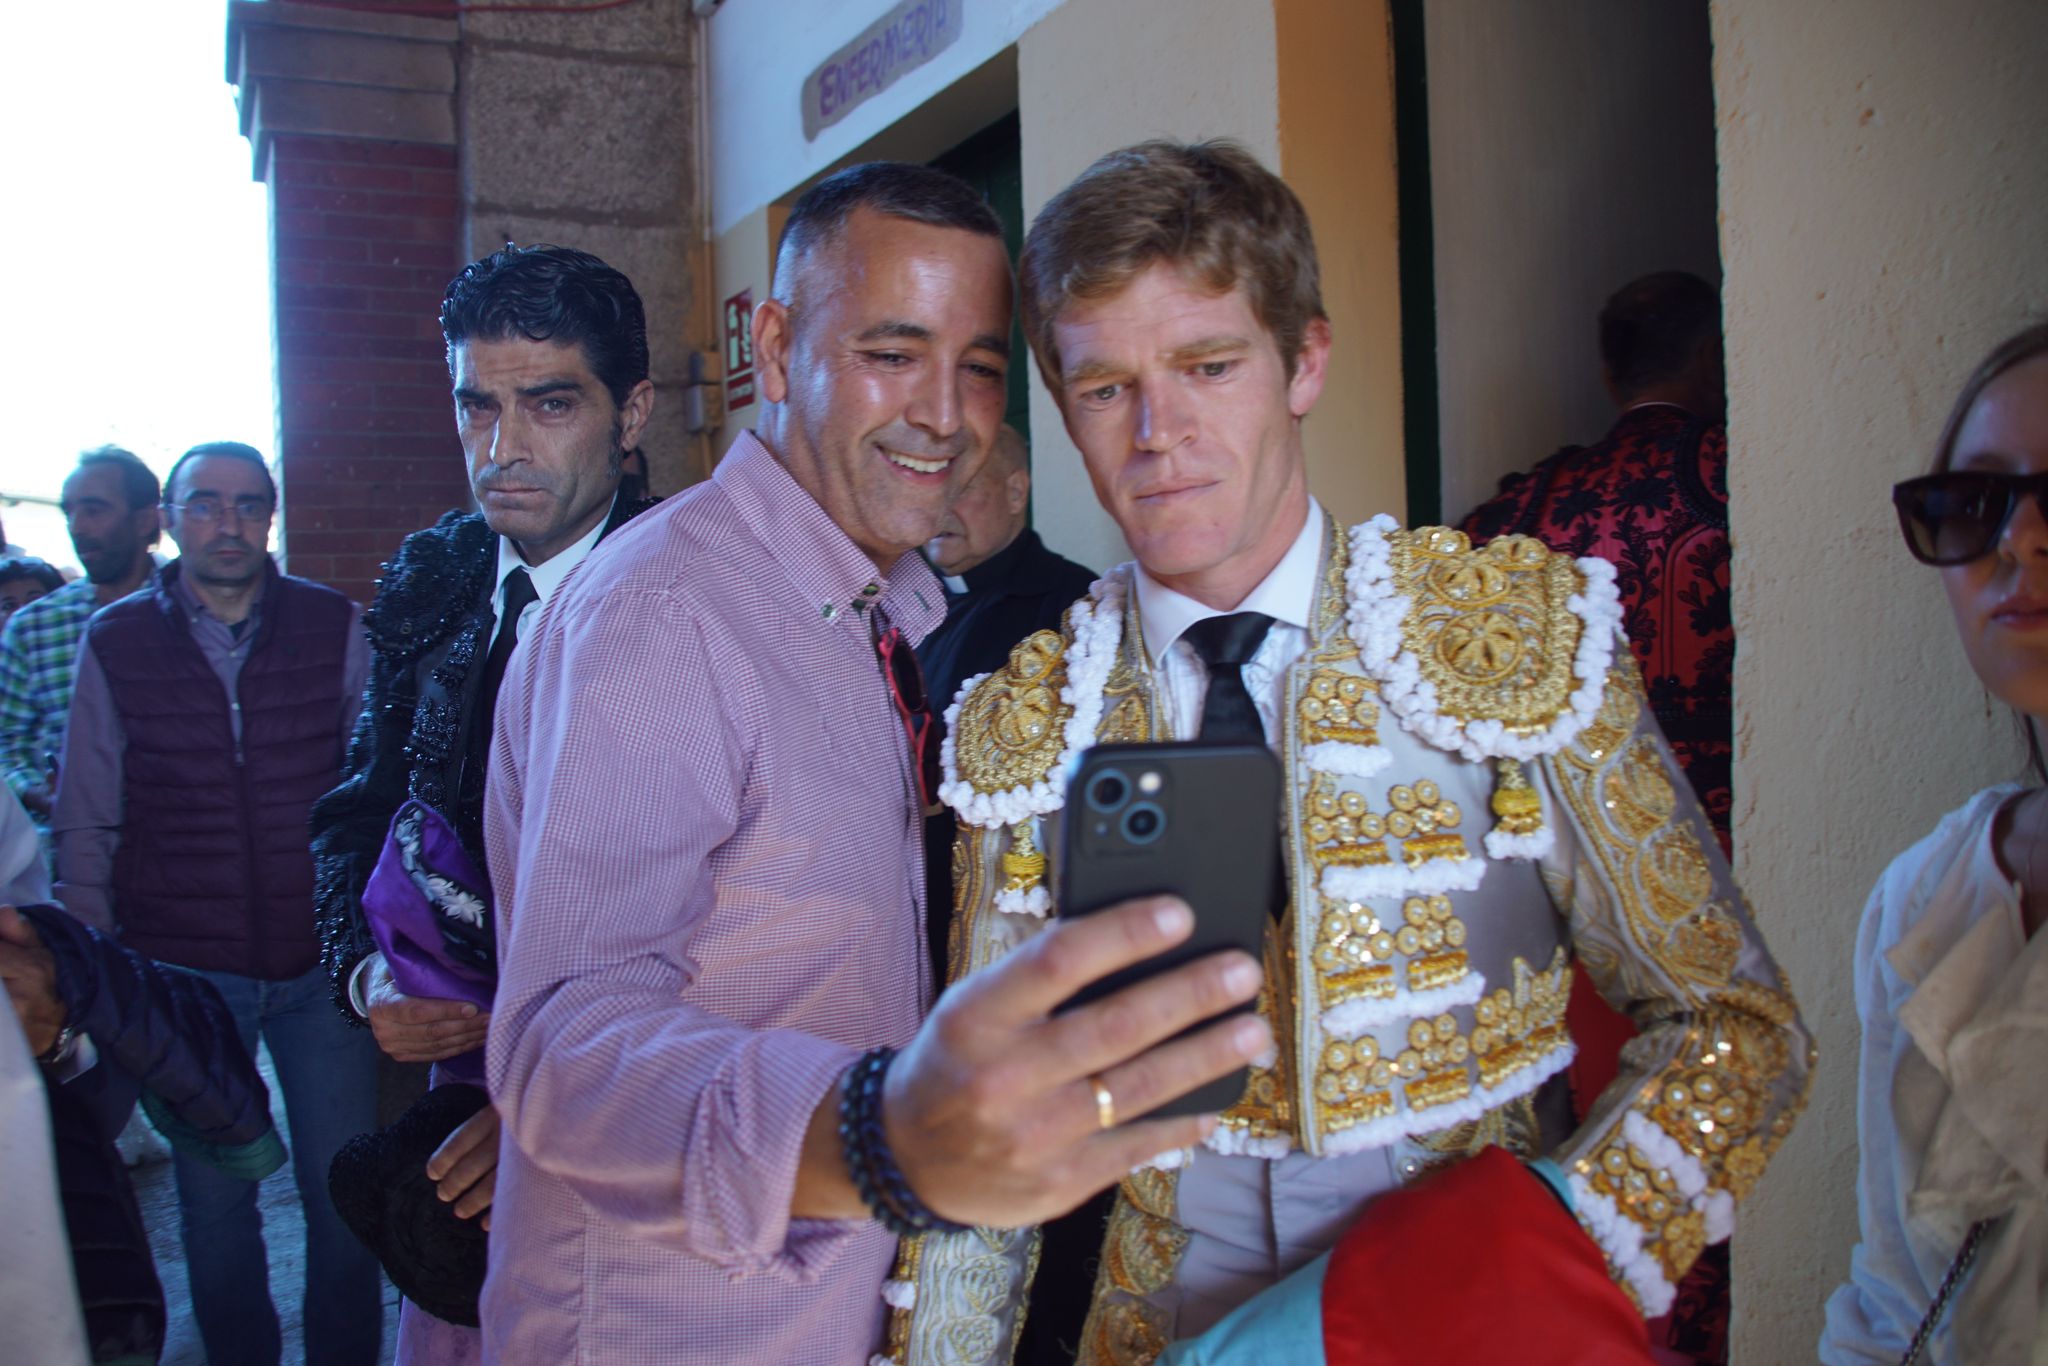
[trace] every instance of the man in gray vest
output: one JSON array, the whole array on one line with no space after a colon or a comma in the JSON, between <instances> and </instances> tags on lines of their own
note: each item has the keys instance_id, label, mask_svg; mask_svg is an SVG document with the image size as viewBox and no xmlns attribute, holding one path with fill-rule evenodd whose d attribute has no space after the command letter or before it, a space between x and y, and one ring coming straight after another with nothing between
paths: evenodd
<instances>
[{"instance_id":1,"label":"man in gray vest","mask_svg":"<svg viewBox=\"0 0 2048 1366\"><path fill-rule=\"evenodd\" d=\"M325 1189L328 1167L343 1141L374 1124L375 1047L331 1011L314 928L312 863L306 833L311 804L337 779L367 672L367 650L354 605L331 589L278 572L265 547L277 495L262 454L237 442L198 445L178 459L165 486L164 527L181 552L147 587L103 609L86 626L53 819L61 900L73 914L152 958L199 972L221 991L253 1056L259 1035L268 1043L287 1106L293 1164L307 1224L305 1338L308 1363L374 1363L381 1347L381 1289L376 1261L337 1218ZM195 1315L212 1366L274 1366L282 1356L254 1183L230 1178L180 1153L175 1165Z\"/></svg>"}]
</instances>

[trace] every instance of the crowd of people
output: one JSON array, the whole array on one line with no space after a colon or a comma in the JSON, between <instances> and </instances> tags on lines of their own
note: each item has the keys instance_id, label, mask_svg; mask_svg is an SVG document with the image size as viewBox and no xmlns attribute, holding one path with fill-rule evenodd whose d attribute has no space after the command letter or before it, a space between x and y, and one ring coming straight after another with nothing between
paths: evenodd
<instances>
[{"instance_id":1,"label":"crowd of people","mask_svg":"<svg viewBox=\"0 0 2048 1366\"><path fill-rule=\"evenodd\" d=\"M38 1073L55 1149L50 1179L15 1182L22 1230L67 1224L73 1256L37 1297L51 1361L154 1359L165 1312L113 1137L137 1102L172 1143L195 1322L215 1366L280 1359L255 1180L289 1161L306 1215L305 1359L376 1361L382 1275L400 1288L399 1361L920 1363L1619 1362L1725 1361L1726 1240L1804 1102L1817 1059L1795 1000L1729 870L1733 652L1719 310L1711 285L1668 271L1623 286L1598 321L1615 428L1511 478L1458 528L1336 523L1311 494L1303 443L1334 351L1309 220L1289 187L1234 144L1150 142L1106 155L1042 208L1013 267L988 204L942 171L875 162L829 176L793 206L752 332L762 410L702 485L655 502L631 473L653 404L643 303L622 274L578 249L511 246L463 269L442 301L454 411L476 505L405 538L367 608L279 570L266 550L278 494L262 453L231 441L192 447L162 482L126 451L88 452L64 489L83 580L56 586L16 558L0 563L0 750L9 780L0 963L20 1029L0 1029L0 1075ZM1962 392L1929 473L1894 491L1910 553L1941 568L1971 664L2024 719L2035 783L1987 788L1886 873L1857 940L1862 1239L1820 1348L1829 1362L2048 1361L2047 1090L2035 1065L2044 997L2041 717L2048 698L2048 327L2001 346ZM1173 895L1062 916L1060 829L1075 759L1095 744L1179 740L1270 748L1284 773L1279 823L1208 834L1279 855L1260 954L1226 951L1135 974L1195 931ZM1004 417L1013 306L1039 373L1134 559L1098 575L1052 553L1030 528L1030 455ZM403 1113L379 1116L379 1055L432 1073ZM1222 1113L1172 1114L1169 1102L1246 1068L1250 1080ZM270 1129L259 1040L282 1088L290 1153Z\"/></svg>"}]
</instances>

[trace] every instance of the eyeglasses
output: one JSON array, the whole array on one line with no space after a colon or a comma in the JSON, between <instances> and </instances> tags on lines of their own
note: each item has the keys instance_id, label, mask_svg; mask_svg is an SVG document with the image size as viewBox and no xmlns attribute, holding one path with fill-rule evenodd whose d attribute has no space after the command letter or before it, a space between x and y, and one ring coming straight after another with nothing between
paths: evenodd
<instances>
[{"instance_id":1,"label":"eyeglasses","mask_svg":"<svg viewBox=\"0 0 2048 1366\"><path fill-rule=\"evenodd\" d=\"M2048 472L2023 475L1983 471L1944 471L1895 484L1892 497L1909 550L1921 562L1939 567L1966 563L1991 553L2022 498L2029 497L2048 516Z\"/></svg>"},{"instance_id":2,"label":"eyeglasses","mask_svg":"<svg viewBox=\"0 0 2048 1366\"><path fill-rule=\"evenodd\" d=\"M877 603L868 610L875 647L882 664L892 700L904 728L919 789L920 802L925 811L931 811L939 781L939 759L934 718L920 668L910 644L900 629L891 623L884 609Z\"/></svg>"},{"instance_id":3,"label":"eyeglasses","mask_svg":"<svg viewBox=\"0 0 2048 1366\"><path fill-rule=\"evenodd\" d=\"M230 511L242 522L251 523L267 521L274 511L274 504L270 499L254 495L242 495L227 503L217 497L199 496L182 503L166 504L194 523L207 524L218 522Z\"/></svg>"}]
</instances>

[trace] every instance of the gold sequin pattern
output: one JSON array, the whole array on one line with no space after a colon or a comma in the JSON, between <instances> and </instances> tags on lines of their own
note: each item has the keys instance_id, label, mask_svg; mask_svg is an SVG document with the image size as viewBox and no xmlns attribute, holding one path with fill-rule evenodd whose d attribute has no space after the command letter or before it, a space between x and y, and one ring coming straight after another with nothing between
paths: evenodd
<instances>
[{"instance_id":1,"label":"gold sequin pattern","mask_svg":"<svg viewBox=\"0 0 2048 1366\"><path fill-rule=\"evenodd\" d=\"M1462 810L1456 802L1443 797L1436 783L1425 779L1412 784L1399 784L1390 788L1388 795L1389 810L1384 817L1387 835L1402 841L1402 859L1410 869L1436 858L1462 859L1469 855L1463 836L1454 833L1463 821Z\"/></svg>"},{"instance_id":2,"label":"gold sequin pattern","mask_svg":"<svg viewBox=\"0 0 2048 1366\"><path fill-rule=\"evenodd\" d=\"M1375 700L1376 686L1366 677L1329 668L1314 669L1297 703L1300 741L1305 745L1328 741L1368 746L1377 745L1379 708Z\"/></svg>"},{"instance_id":3,"label":"gold sequin pattern","mask_svg":"<svg viewBox=\"0 0 2048 1366\"><path fill-rule=\"evenodd\" d=\"M1007 664L976 688L962 704L954 732L955 757L962 777L980 792L995 792L1036 783L1047 775L1064 746L1064 723L1071 709L1059 699L1066 682L1065 641L1057 631L1039 631L1012 648Z\"/></svg>"},{"instance_id":4,"label":"gold sequin pattern","mask_svg":"<svg viewBox=\"0 0 2048 1366\"><path fill-rule=\"evenodd\" d=\"M1403 642L1437 693L1439 711L1462 720L1492 719L1514 728L1536 730L1548 727L1564 711L1575 685L1573 669L1582 624L1567 604L1583 585L1583 576L1569 557L1555 554L1537 540L1521 536L1502 536L1475 550L1463 533L1440 526L1393 533L1389 538L1395 591L1410 598L1411 608L1402 626Z\"/></svg>"},{"instance_id":5,"label":"gold sequin pattern","mask_svg":"<svg viewBox=\"0 0 2048 1366\"><path fill-rule=\"evenodd\" d=\"M1395 1075L1393 1061L1382 1056L1377 1042L1370 1034L1353 1041L1327 1040L1317 1061L1315 1088L1321 1131L1331 1134L1392 1113L1397 1106L1390 1088Z\"/></svg>"},{"instance_id":6,"label":"gold sequin pattern","mask_svg":"<svg viewBox=\"0 0 2048 1366\"><path fill-rule=\"evenodd\" d=\"M1304 804L1303 829L1315 867L1337 866L1350 867L1385 865L1393 860L1384 843L1389 828L1387 816L1372 811L1363 793L1339 789L1336 778L1323 772L1310 775L1308 796Z\"/></svg>"},{"instance_id":7,"label":"gold sequin pattern","mask_svg":"<svg viewBox=\"0 0 2048 1366\"><path fill-rule=\"evenodd\" d=\"M1519 958L1514 961L1514 984L1484 995L1474 1006L1475 1025L1470 1040L1482 1084L1491 1088L1571 1042L1563 1017L1569 999L1572 969L1560 947L1547 970L1535 973Z\"/></svg>"},{"instance_id":8,"label":"gold sequin pattern","mask_svg":"<svg viewBox=\"0 0 2048 1366\"><path fill-rule=\"evenodd\" d=\"M1645 1246L1656 1257L1666 1280L1677 1283L1705 1246L1704 1216L1690 1206L1669 1169L1660 1167L1639 1148L1616 1135L1583 1172L1591 1188L1611 1199L1619 1211L1643 1229Z\"/></svg>"}]
</instances>

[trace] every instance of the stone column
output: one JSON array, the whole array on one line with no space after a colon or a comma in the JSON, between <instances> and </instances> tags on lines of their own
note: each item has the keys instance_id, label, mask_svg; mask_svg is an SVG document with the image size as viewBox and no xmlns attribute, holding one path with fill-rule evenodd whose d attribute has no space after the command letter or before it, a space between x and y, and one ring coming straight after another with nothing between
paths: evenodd
<instances>
[{"instance_id":1,"label":"stone column","mask_svg":"<svg viewBox=\"0 0 2048 1366\"><path fill-rule=\"evenodd\" d=\"M671 494L704 473L703 444L685 431L683 408L689 351L707 344L692 277L703 239L696 149L698 30L687 5L663 2L578 14L475 13L462 18L459 94L468 254L477 258L512 241L572 246L599 256L631 278L646 307L657 408L642 443L654 492Z\"/></svg>"},{"instance_id":2,"label":"stone column","mask_svg":"<svg viewBox=\"0 0 2048 1366\"><path fill-rule=\"evenodd\" d=\"M438 303L448 280L467 258L458 185L455 98L457 26L454 22L295 5L278 0L232 0L228 28L228 77L238 85L242 130L252 144L255 176L270 185L277 407L276 464L282 500L279 540L289 572L324 581L367 603L380 566L404 535L469 502L437 321Z\"/></svg>"}]
</instances>

